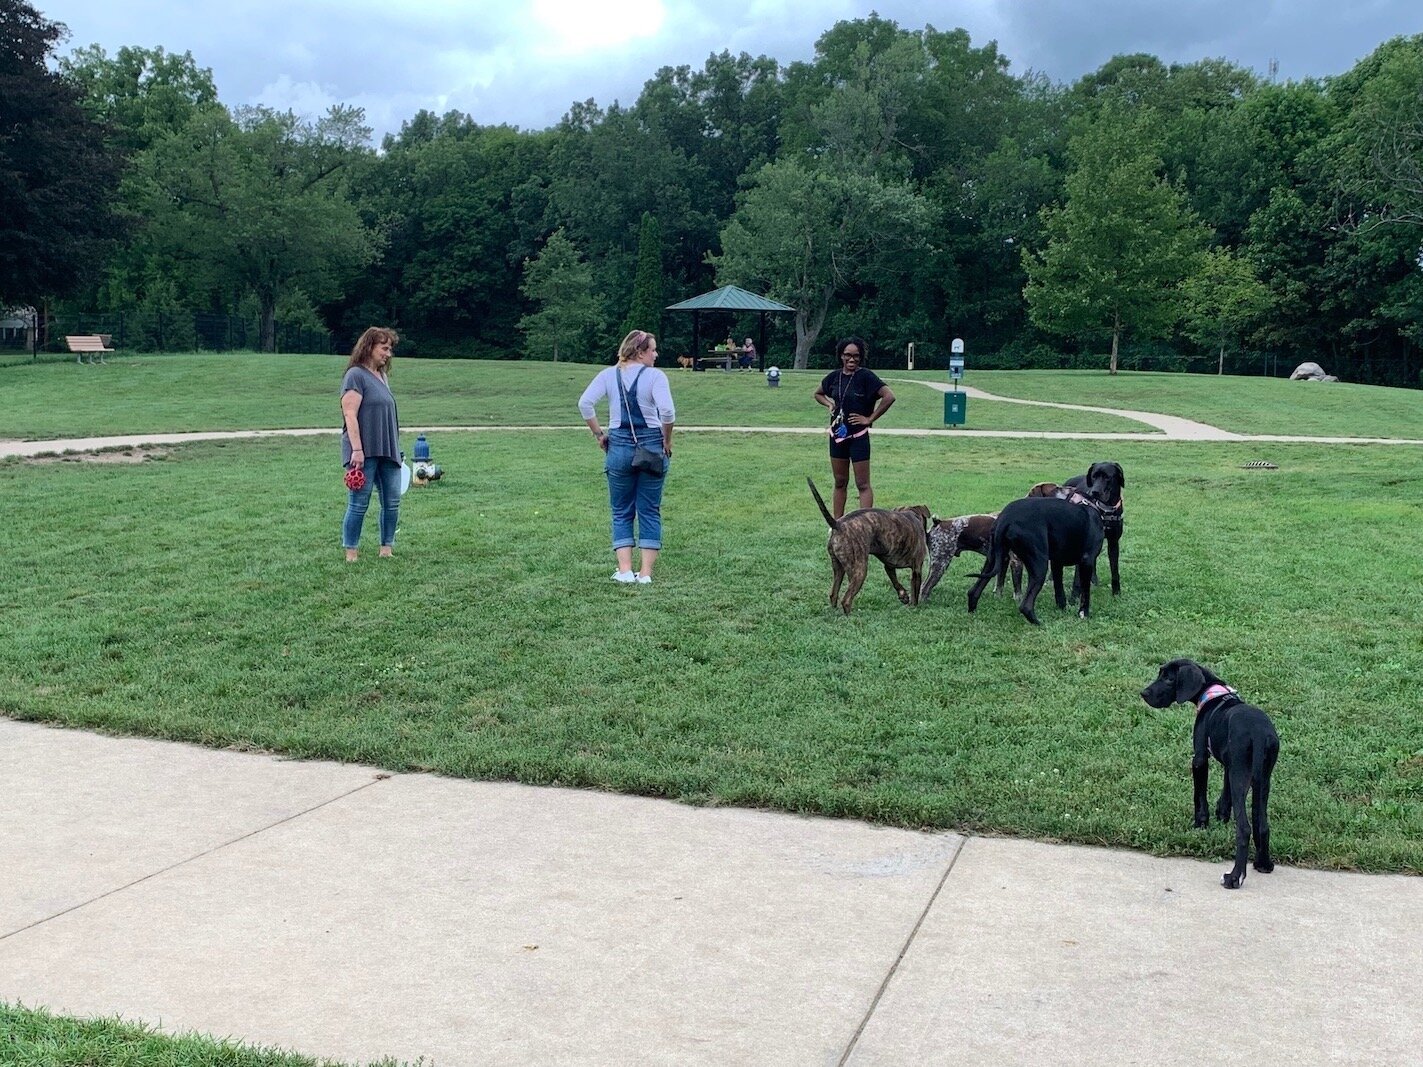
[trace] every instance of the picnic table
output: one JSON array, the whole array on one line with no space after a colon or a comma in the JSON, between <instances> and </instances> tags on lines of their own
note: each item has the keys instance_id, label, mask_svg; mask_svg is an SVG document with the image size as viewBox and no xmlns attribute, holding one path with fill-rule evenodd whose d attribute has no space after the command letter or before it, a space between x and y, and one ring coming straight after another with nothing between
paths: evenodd
<instances>
[{"instance_id":1,"label":"picnic table","mask_svg":"<svg viewBox=\"0 0 1423 1067\"><path fill-rule=\"evenodd\" d=\"M733 349L714 349L699 358L698 362L704 370L706 364L718 364L725 370L731 370L735 360L741 350Z\"/></svg>"}]
</instances>

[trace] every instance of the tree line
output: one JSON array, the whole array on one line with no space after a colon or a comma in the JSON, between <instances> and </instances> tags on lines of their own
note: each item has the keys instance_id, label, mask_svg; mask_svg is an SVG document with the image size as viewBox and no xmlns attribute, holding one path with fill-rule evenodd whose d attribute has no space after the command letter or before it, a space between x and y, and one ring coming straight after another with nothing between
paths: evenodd
<instances>
[{"instance_id":1,"label":"tree line","mask_svg":"<svg viewBox=\"0 0 1423 1067\"><path fill-rule=\"evenodd\" d=\"M835 23L803 63L720 51L701 65L660 68L631 105L576 102L553 128L532 131L421 111L375 148L361 110L339 105L318 119L219 102L211 74L190 55L140 47L56 49L64 30L19 0L0 1L0 303L86 310L250 311L270 351L277 320L323 325L345 338L376 322L400 329L412 354L602 360L632 324L659 332L669 356L689 345L691 319L661 309L719 285L736 284L796 308L773 326L772 353L781 363L823 363L835 335L856 332L882 354L916 342L933 353L964 337L976 366L1120 366L1255 372L1311 359L1349 380L1418 386L1423 365L1423 35L1390 39L1341 76L1281 83L1219 58L1170 65L1149 54L1120 55L1068 85L1010 70L994 43L975 46L966 31L912 30L877 16Z\"/></svg>"}]
</instances>

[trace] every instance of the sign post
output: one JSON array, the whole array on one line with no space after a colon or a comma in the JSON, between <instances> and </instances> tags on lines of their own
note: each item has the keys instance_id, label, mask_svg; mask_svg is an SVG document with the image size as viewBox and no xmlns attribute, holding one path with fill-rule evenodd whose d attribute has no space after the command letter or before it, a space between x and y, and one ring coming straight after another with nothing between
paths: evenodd
<instances>
[{"instance_id":1,"label":"sign post","mask_svg":"<svg viewBox=\"0 0 1423 1067\"><path fill-rule=\"evenodd\" d=\"M966 420L967 395L958 391L958 384L963 375L965 346L962 339L956 338L952 341L949 365L949 374L953 387L952 391L945 393L945 408L944 421L947 426L963 425Z\"/></svg>"}]
</instances>

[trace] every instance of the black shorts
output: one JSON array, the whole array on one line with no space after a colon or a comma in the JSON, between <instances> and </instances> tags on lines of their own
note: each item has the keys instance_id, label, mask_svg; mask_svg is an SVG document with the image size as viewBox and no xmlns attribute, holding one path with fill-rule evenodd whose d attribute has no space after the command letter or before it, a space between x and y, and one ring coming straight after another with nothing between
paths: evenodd
<instances>
[{"instance_id":1,"label":"black shorts","mask_svg":"<svg viewBox=\"0 0 1423 1067\"><path fill-rule=\"evenodd\" d=\"M871 455L870 434L867 432L862 435L850 438L844 441L837 441L831 436L829 444L830 459L847 459L853 462L869 461Z\"/></svg>"}]
</instances>

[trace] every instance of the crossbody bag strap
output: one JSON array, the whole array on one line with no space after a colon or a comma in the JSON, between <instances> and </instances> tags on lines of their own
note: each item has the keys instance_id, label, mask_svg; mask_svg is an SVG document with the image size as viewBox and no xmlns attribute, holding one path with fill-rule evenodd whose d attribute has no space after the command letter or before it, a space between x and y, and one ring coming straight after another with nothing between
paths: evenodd
<instances>
[{"instance_id":1,"label":"crossbody bag strap","mask_svg":"<svg viewBox=\"0 0 1423 1067\"><path fill-rule=\"evenodd\" d=\"M627 387L623 385L621 377L620 368L615 367L614 372L622 392L624 411L629 428L634 438L635 446L639 445L636 433L636 423L633 417L633 408L629 396ZM632 384L632 395L635 399L638 381L645 367L641 367L635 375Z\"/></svg>"}]
</instances>

